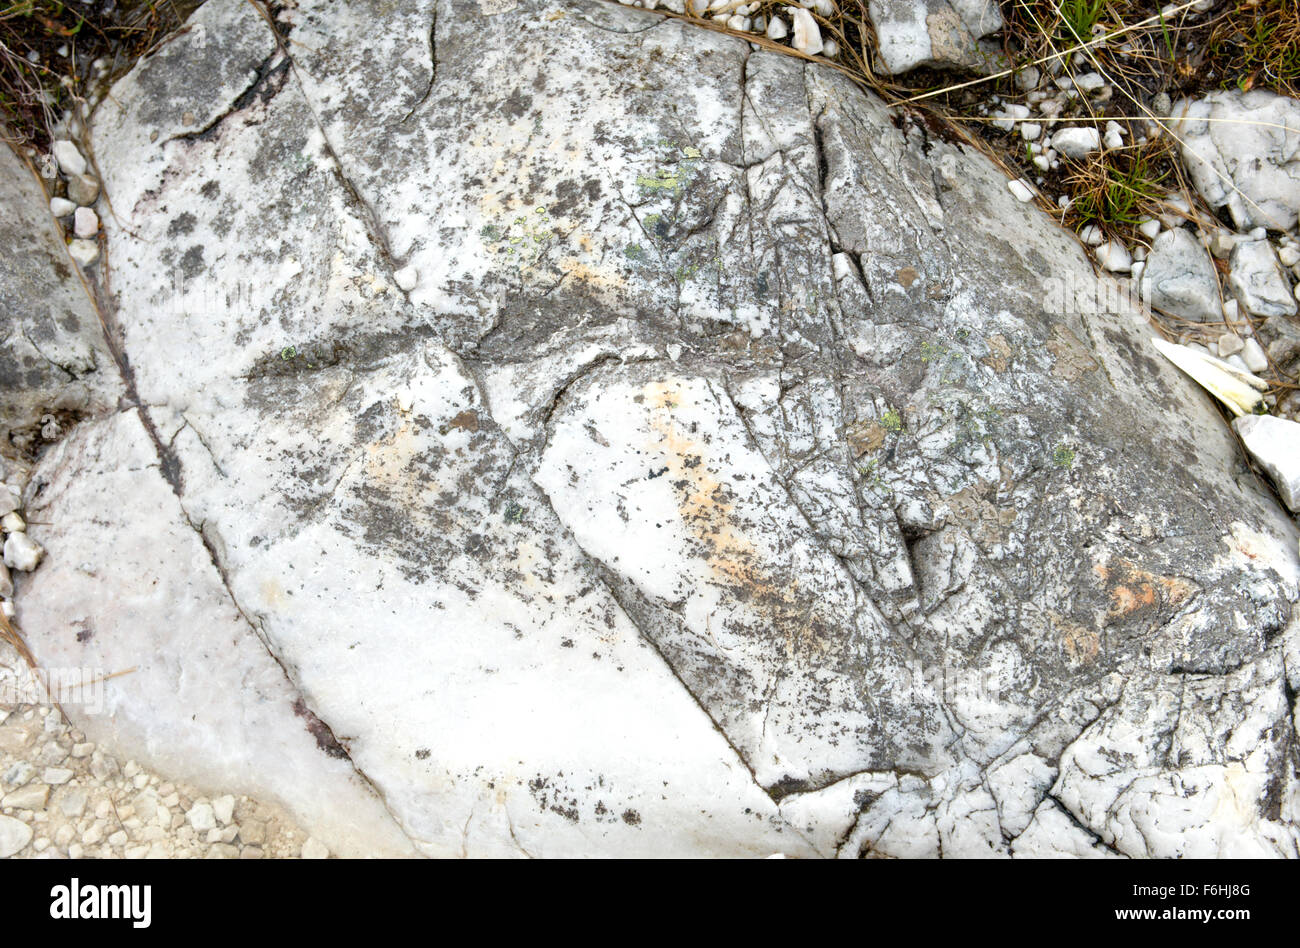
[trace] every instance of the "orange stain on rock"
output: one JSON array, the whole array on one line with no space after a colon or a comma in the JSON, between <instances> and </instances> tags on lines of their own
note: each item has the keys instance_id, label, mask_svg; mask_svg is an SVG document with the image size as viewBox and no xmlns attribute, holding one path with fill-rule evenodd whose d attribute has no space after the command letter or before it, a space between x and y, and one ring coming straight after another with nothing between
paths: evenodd
<instances>
[{"instance_id":1,"label":"orange stain on rock","mask_svg":"<svg viewBox=\"0 0 1300 948\"><path fill-rule=\"evenodd\" d=\"M801 602L796 585L784 589L760 562L760 556L749 539L737 531L734 516L734 493L710 471L705 461L709 448L691 436L673 413L683 400L685 387L680 380L650 382L643 391L651 411L651 427L659 437L649 447L662 453L668 469L665 475L676 491L682 521L704 551L704 558L717 579L731 589L736 600L753 605L784 633L787 657L793 657L800 649L824 652L828 647L818 632L822 624L815 615L815 602Z\"/></svg>"}]
</instances>

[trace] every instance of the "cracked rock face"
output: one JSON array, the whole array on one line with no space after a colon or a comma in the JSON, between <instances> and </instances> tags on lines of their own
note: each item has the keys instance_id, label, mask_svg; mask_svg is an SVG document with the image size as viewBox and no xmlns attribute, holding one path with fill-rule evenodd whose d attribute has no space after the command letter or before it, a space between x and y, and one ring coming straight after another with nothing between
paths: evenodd
<instances>
[{"instance_id":1,"label":"cracked rock face","mask_svg":"<svg viewBox=\"0 0 1300 948\"><path fill-rule=\"evenodd\" d=\"M33 453L81 418L105 411L116 401L122 387L95 311L74 264L65 253L60 226L51 216L38 180L7 147L0 149L0 205L7 210L0 227L5 252L0 258L0 311L5 315L0 328L0 438L24 454Z\"/></svg>"},{"instance_id":2,"label":"cracked rock face","mask_svg":"<svg viewBox=\"0 0 1300 948\"><path fill-rule=\"evenodd\" d=\"M1218 91L1197 100L1182 100L1174 105L1172 130L1180 137L1183 162L1199 192L1213 208L1227 207L1239 231L1261 226L1280 231L1295 229L1300 203L1300 102L1262 89L1247 92Z\"/></svg>"},{"instance_id":3,"label":"cracked rock face","mask_svg":"<svg viewBox=\"0 0 1300 948\"><path fill-rule=\"evenodd\" d=\"M85 421L36 470L27 508L49 561L18 590L19 620L42 662L140 670L111 680L112 742L187 775L214 768L287 805L332 850L464 855L1186 855L1296 852L1297 529L1249 475L1209 401L1150 349L1143 317L1094 305L1101 290L1076 242L1010 195L993 165L908 123L831 72L674 21L599 2L296 3L268 21L246 2L209 0L186 33L121 81L91 129L108 196L106 320L122 334L126 408Z\"/></svg>"}]
</instances>

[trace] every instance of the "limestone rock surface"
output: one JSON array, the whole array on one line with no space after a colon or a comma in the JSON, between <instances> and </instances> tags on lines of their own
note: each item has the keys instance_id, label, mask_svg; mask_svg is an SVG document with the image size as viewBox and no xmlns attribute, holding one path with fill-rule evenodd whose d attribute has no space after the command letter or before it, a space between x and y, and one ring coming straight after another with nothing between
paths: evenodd
<instances>
[{"instance_id":1,"label":"limestone rock surface","mask_svg":"<svg viewBox=\"0 0 1300 948\"><path fill-rule=\"evenodd\" d=\"M247 2L208 0L184 33L123 78L90 129L114 215L104 215L105 321L122 337L124 406L88 417L40 459L25 504L48 560L17 584L18 619L41 662L141 670L105 683L115 715L94 734L191 776L238 772L242 791L280 800L331 850L467 855L1296 855L1299 805L1293 696L1300 681L1296 526L1247 471L1210 401L1152 350L1143 314L1092 305L1105 293L1077 242L1013 195L990 162L907 122L830 70L631 8L572 0L297 3L268 18Z\"/></svg>"}]
</instances>

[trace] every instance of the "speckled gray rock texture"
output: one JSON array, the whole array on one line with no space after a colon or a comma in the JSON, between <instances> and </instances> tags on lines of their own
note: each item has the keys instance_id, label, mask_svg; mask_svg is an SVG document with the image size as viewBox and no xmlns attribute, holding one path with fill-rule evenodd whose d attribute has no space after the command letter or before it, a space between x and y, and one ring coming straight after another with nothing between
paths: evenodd
<instances>
[{"instance_id":1,"label":"speckled gray rock texture","mask_svg":"<svg viewBox=\"0 0 1300 948\"><path fill-rule=\"evenodd\" d=\"M91 134L116 217L105 217L111 325L121 328L135 409L83 423L35 471L28 508L48 562L19 584L19 619L41 661L166 670L108 681L119 741L139 760L180 727L196 747L254 741L243 761L309 731L323 760L351 768L416 851L432 855L1296 855L1298 805L1292 691L1298 683L1296 527L1247 471L1210 401L1151 349L1144 317L1095 303L1122 295L1097 280L1076 241L1012 196L992 163L893 113L830 70L615 4L579 2L296 3L267 18L248 2L209 0L169 57L142 62L102 105ZM208 670L249 667L273 697L303 711L222 736L211 723L178 721L168 675L200 694ZM288 801L308 833L351 784L328 784L310 812L291 767L248 776L239 791ZM131 548L140 578L123 606L111 535L150 537ZM247 85L232 80L230 49L247 65Z\"/></svg>"},{"instance_id":2,"label":"speckled gray rock texture","mask_svg":"<svg viewBox=\"0 0 1300 948\"><path fill-rule=\"evenodd\" d=\"M0 147L0 206L6 210L0 218L0 336L0 442L24 454L34 452L78 419L107 409L115 403L122 387L95 311L73 261L67 255L60 227L49 212L47 199L36 176L6 147Z\"/></svg>"}]
</instances>

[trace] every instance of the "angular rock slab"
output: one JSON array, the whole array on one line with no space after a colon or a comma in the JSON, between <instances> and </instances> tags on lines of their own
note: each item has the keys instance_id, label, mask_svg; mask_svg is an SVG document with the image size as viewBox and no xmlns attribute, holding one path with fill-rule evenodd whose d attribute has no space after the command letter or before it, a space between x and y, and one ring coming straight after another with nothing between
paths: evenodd
<instances>
[{"instance_id":1,"label":"angular rock slab","mask_svg":"<svg viewBox=\"0 0 1300 948\"><path fill-rule=\"evenodd\" d=\"M1181 100L1174 105L1171 129L1179 138L1181 157L1198 191L1213 208L1227 207L1239 230L1248 230L1260 226L1282 231L1294 229L1300 209L1300 102L1260 89L1242 93L1234 90L1217 91L1197 100Z\"/></svg>"},{"instance_id":2,"label":"angular rock slab","mask_svg":"<svg viewBox=\"0 0 1300 948\"><path fill-rule=\"evenodd\" d=\"M106 221L114 305L159 470L179 504L150 512L156 527L197 533L228 599L420 852L434 854L1164 855L1230 849L1296 854L1295 710L1296 527L1250 478L1208 400L1149 350L1144 316L1112 308L1076 242L1012 197L994 166L895 115L830 71L611 3L298 4L271 23L248 4L211 0L197 14L211 43L141 63L113 98L142 104L97 118L94 144L120 221ZM33 589L22 619L39 655L61 619L57 583ZM206 78L214 91L198 133L177 130L175 115ZM1236 794L1232 820L1165 789L1195 780L1205 802ZM218 46L264 55L240 91ZM1246 678L1253 698L1247 726L1220 720ZM74 536L89 515L51 503L50 518ZM44 480L74 477L77 459L51 454ZM195 567L182 561L158 582L183 591ZM1157 711L1191 688L1204 697L1174 717ZM1140 754L1123 722L1150 721ZM135 715L141 742L168 722Z\"/></svg>"},{"instance_id":3,"label":"angular rock slab","mask_svg":"<svg viewBox=\"0 0 1300 948\"><path fill-rule=\"evenodd\" d=\"M414 849L386 811L380 798L348 762L347 756L264 645L257 627L232 601L205 547L201 530L188 519L160 469L157 451L137 412L131 409L79 427L43 458L27 511L47 552L46 560L20 591L22 622L52 680L66 683L62 707L90 739L132 759L152 761L165 773L203 785L250 793L269 787L336 854L414 856Z\"/></svg>"},{"instance_id":4,"label":"angular rock slab","mask_svg":"<svg viewBox=\"0 0 1300 948\"><path fill-rule=\"evenodd\" d=\"M995 44L985 46L978 41L1002 29L1004 22L997 4L983 0L869 0L869 14L879 45L879 53L885 72L898 74L920 65L972 68L991 72L991 63L1001 56Z\"/></svg>"}]
</instances>

